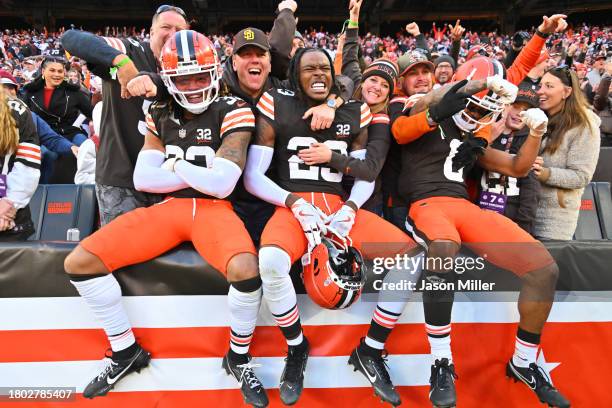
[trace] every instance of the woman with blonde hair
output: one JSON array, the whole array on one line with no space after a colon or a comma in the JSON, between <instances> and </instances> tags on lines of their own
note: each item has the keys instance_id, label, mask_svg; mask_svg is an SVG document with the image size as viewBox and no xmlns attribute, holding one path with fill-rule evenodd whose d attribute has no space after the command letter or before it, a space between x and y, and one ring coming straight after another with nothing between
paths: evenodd
<instances>
[{"instance_id":1,"label":"woman with blonde hair","mask_svg":"<svg viewBox=\"0 0 612 408\"><path fill-rule=\"evenodd\" d=\"M534 229L536 238L554 240L571 240L576 228L583 191L592 178L598 159L600 147L600 119L591 109L581 91L577 75L567 67L552 68L542 77L540 89L537 93L540 101L540 108L546 112L549 118L548 129L543 139L542 148L543 166L535 165L534 171L542 185L542 189Z\"/></svg>"},{"instance_id":2,"label":"woman with blonde hair","mask_svg":"<svg viewBox=\"0 0 612 408\"><path fill-rule=\"evenodd\" d=\"M2 87L0 87L0 242L26 240L34 231L28 204L38 185L41 156L39 142L30 111L24 103L7 95Z\"/></svg>"}]
</instances>

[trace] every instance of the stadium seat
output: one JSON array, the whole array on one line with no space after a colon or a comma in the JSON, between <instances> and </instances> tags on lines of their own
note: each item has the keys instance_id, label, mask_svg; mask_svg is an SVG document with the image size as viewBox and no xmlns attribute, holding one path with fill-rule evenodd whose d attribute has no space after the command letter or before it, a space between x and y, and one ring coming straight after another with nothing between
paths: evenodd
<instances>
[{"instance_id":1,"label":"stadium seat","mask_svg":"<svg viewBox=\"0 0 612 408\"><path fill-rule=\"evenodd\" d=\"M597 209L597 205L595 201L595 183L590 183L586 187L583 194L577 227L574 236L574 240L599 240L603 239L602 229L599 220Z\"/></svg>"},{"instance_id":2,"label":"stadium seat","mask_svg":"<svg viewBox=\"0 0 612 408\"><path fill-rule=\"evenodd\" d=\"M603 237L605 239L612 240L612 196L610 184L609 182L596 182L594 188L594 195L601 228Z\"/></svg>"},{"instance_id":3,"label":"stadium seat","mask_svg":"<svg viewBox=\"0 0 612 408\"><path fill-rule=\"evenodd\" d=\"M66 240L66 231L71 228L79 228L81 240L93 232L96 220L97 203L95 193L95 187L91 185L55 185L39 185L30 203L31 212L36 231L29 239L34 240Z\"/></svg>"}]
</instances>

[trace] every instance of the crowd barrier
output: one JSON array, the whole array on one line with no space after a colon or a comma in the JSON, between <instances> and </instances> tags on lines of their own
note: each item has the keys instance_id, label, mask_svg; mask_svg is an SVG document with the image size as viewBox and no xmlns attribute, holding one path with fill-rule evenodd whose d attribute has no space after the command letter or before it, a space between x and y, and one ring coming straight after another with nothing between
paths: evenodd
<instances>
[{"instance_id":1,"label":"crowd barrier","mask_svg":"<svg viewBox=\"0 0 612 408\"><path fill-rule=\"evenodd\" d=\"M189 244L183 244L156 259L118 271L116 275L124 292L124 302L137 338L154 356L150 367L125 379L106 397L90 401L82 398L82 389L97 372L107 344L105 336L63 272L63 260L76 243L62 241L68 228L79 228L83 238L95 228L95 194L92 186L48 186L40 186L31 204L37 231L32 241L0 245L0 403L0 407L148 407L243 406L236 382L221 369L221 360L229 342L226 280L205 262ZM609 183L593 183L585 190L577 235L584 240L545 243L559 264L560 272L555 303L543 335L543 350L538 360L556 384L572 401L574 407L612 406L612 397L607 390L607 377L594 368L612 366L612 306L612 281L611 200ZM514 383L504 377L504 364L512 354L518 316L516 304L520 282L513 274L489 266L479 277L466 272L460 279L483 278L496 284L497 292L459 293L453 311L452 345L458 374L458 407L540 407L536 397L523 385ZM365 379L347 365L348 354L366 333L377 297L372 283L381 277L374 274L370 264L367 289L359 301L346 311L321 310L306 297L296 265L292 271L304 328L312 346L303 395L297 407L372 407L380 404ZM418 292L406 309L388 343L390 371L406 406L428 407L429 347L424 330L422 306ZM252 347L258 374L269 391L272 407L279 406L278 386L286 345L263 303ZM25 388L64 387L74 392L70 401L10 400L8 392Z\"/></svg>"},{"instance_id":2,"label":"crowd barrier","mask_svg":"<svg viewBox=\"0 0 612 408\"><path fill-rule=\"evenodd\" d=\"M236 383L221 370L221 360L229 341L226 299L227 283L187 243L154 260L116 272L124 294L124 302L137 338L154 356L150 367L125 379L106 397L86 401L80 393L97 371L107 343L105 336L63 272L63 260L75 244L64 242L27 242L0 245L0 387L73 387L77 394L74 401L13 403L0 397L0 407L178 407L213 406L234 407L243 405ZM612 241L599 240L545 243L561 267L557 298L543 336L543 350L538 360L576 407L612 406L612 397L607 390L607 376L593 373L594 367L609 367L612 360L612 309L609 302L612 298ZM502 292L490 293L475 292L458 294L453 313L452 345L459 376L458 389L459 407L541 407L526 386L514 383L504 377L504 364L512 353L518 315L516 301L519 282L508 272L488 269L487 277L501 285ZM346 361L351 350L365 334L375 305L376 295L371 286L358 302L348 310L333 311L320 309L307 298L299 279L298 267L293 272L304 329L312 344L312 353L307 368L304 394L297 407L370 407L379 405L365 379L350 369ZM422 307L417 293L409 304L388 343L390 369L406 406L428 407L429 349L423 326ZM286 347L264 303L251 350L261 367L256 368L271 397L271 406L280 406L277 387ZM369 267L369 282L376 279Z\"/></svg>"}]
</instances>

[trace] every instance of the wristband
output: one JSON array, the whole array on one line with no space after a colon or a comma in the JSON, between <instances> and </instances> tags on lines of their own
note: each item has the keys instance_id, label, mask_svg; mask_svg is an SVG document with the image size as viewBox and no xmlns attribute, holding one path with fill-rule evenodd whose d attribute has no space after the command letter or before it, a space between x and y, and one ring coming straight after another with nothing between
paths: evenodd
<instances>
[{"instance_id":1,"label":"wristband","mask_svg":"<svg viewBox=\"0 0 612 408\"><path fill-rule=\"evenodd\" d=\"M357 28L359 27L358 22L355 22L351 20L349 20L348 23L348 28Z\"/></svg>"},{"instance_id":2,"label":"wristband","mask_svg":"<svg viewBox=\"0 0 612 408\"><path fill-rule=\"evenodd\" d=\"M550 34L541 32L539 29L536 29L536 30L535 34L543 38L547 38L551 35Z\"/></svg>"},{"instance_id":3,"label":"wristband","mask_svg":"<svg viewBox=\"0 0 612 408\"><path fill-rule=\"evenodd\" d=\"M131 60L127 55L126 57L119 61L117 64L110 68L109 73L112 79L116 79L117 71L122 67L128 64Z\"/></svg>"}]
</instances>

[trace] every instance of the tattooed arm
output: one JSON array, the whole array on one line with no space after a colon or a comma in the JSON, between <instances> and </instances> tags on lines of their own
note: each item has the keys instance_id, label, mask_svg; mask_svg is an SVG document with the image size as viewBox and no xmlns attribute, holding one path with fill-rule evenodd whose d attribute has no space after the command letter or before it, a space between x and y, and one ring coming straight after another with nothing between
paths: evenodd
<instances>
[{"instance_id":1,"label":"tattooed arm","mask_svg":"<svg viewBox=\"0 0 612 408\"><path fill-rule=\"evenodd\" d=\"M220 198L225 198L232 192L242 173L246 159L246 154L252 133L249 131L236 131L224 137L222 144L215 157L206 157L206 160L212 160L212 163L207 163L206 167L195 165L185 160L169 159L174 161L164 165L170 168L186 183L192 188L205 194Z\"/></svg>"},{"instance_id":2,"label":"tattooed arm","mask_svg":"<svg viewBox=\"0 0 612 408\"><path fill-rule=\"evenodd\" d=\"M411 110L411 115L427 110L429 106L437 104L452 87L454 83L450 83L430 92L424 96L415 104ZM487 87L486 79L478 80L469 81L464 87L459 89L458 92L463 92L472 95L486 89Z\"/></svg>"}]
</instances>

